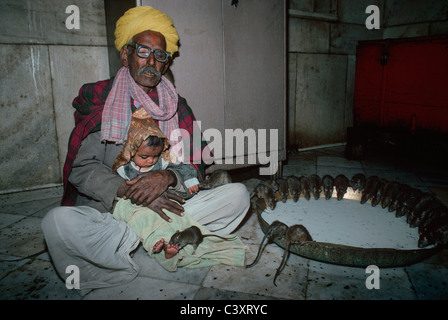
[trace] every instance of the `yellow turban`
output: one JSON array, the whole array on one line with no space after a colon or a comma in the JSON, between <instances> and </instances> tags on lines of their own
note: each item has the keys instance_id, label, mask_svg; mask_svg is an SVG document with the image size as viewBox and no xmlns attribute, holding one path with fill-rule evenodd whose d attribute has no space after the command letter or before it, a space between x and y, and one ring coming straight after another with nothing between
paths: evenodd
<instances>
[{"instance_id":1,"label":"yellow turban","mask_svg":"<svg viewBox=\"0 0 448 320\"><path fill-rule=\"evenodd\" d=\"M173 25L173 21L165 14L160 11L149 6L137 6L126 11L124 15L117 20L115 34L115 46L118 51L131 40L133 36L144 31L149 30L159 32L164 35L167 45L166 50L172 54L172 55L179 50L177 45L179 38L177 31Z\"/></svg>"}]
</instances>

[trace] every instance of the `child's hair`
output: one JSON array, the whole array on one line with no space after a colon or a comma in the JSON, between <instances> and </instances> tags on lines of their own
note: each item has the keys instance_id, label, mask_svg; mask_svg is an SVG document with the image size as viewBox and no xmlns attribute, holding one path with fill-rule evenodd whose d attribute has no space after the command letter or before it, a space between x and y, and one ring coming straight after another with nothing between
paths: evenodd
<instances>
[{"instance_id":1,"label":"child's hair","mask_svg":"<svg viewBox=\"0 0 448 320\"><path fill-rule=\"evenodd\" d=\"M165 144L165 138L161 138L157 136L150 135L143 143L144 143L148 146L153 147L161 147L163 148Z\"/></svg>"}]
</instances>

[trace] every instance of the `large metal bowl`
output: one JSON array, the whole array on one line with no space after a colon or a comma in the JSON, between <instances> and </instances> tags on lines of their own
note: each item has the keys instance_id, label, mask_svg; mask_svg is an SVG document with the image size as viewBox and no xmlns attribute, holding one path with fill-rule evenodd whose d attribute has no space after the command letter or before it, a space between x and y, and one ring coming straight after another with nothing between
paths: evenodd
<instances>
[{"instance_id":1,"label":"large metal bowl","mask_svg":"<svg viewBox=\"0 0 448 320\"><path fill-rule=\"evenodd\" d=\"M437 247L411 250L405 250L386 248L364 248L325 242L310 241L302 245L291 245L290 251L306 258L327 263L357 267L366 267L372 265L379 267L394 267L410 265L423 260L431 256L441 249ZM257 215L260 226L263 232L266 233L270 225L263 219L262 214L267 207L264 201L255 197L252 202L252 207ZM273 242L283 248L287 247L285 239L275 239ZM357 195L353 193L348 192L345 198L350 199L356 199Z\"/></svg>"}]
</instances>

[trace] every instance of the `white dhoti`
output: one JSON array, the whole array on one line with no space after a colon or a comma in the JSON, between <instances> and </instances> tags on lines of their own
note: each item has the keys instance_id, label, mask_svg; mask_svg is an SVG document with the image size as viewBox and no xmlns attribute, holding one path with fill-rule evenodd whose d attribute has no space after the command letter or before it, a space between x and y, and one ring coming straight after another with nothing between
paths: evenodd
<instances>
[{"instance_id":1,"label":"white dhoti","mask_svg":"<svg viewBox=\"0 0 448 320\"><path fill-rule=\"evenodd\" d=\"M58 207L51 210L47 213L42 222L42 228L50 255L57 271L64 280L70 275L65 272L68 266L73 265L79 268L81 293L97 288L101 288L126 283L134 279L138 274L139 268L129 255L139 245L139 238L124 221L118 221L113 218L111 213L102 213L93 208L85 206L77 206L73 207ZM210 231L222 236L227 235L234 231L245 217L250 205L249 193L244 185L239 183L232 183L211 190L201 191L191 199L187 200L183 206L190 216Z\"/></svg>"}]
</instances>

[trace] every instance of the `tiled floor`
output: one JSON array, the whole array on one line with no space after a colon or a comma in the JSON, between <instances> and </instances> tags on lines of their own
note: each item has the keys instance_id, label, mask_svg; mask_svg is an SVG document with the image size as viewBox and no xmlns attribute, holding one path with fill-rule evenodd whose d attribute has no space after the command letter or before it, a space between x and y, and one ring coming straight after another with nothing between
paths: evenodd
<instances>
[{"instance_id":1,"label":"tiled floor","mask_svg":"<svg viewBox=\"0 0 448 320\"><path fill-rule=\"evenodd\" d=\"M366 269L322 263L291 254L286 267L277 280L277 286L273 286L273 277L282 257L283 249L273 244L267 247L258 265L250 269L220 265L213 267L189 270L181 269L174 273L167 272L145 253L140 245L133 258L141 267L140 275L131 283L105 289L94 290L82 297L77 291L67 289L64 282L56 273L47 253L17 261L5 261L29 256L46 248L40 228L40 221L49 209L58 205L61 194L60 187L0 196L0 300L27 299L89 300L94 299L150 299L171 300L236 299L259 300L270 299L305 300L334 299L338 300L379 299L448 299L448 251L444 250L427 260L405 267L380 269L380 289L366 289ZM344 158L344 146L311 150L289 155L282 175L339 174L350 176L358 172L395 180L434 192L448 205L448 175L431 167L414 166L411 161L390 157L383 153L372 152L362 161L349 161ZM263 235L256 217L253 213L246 222L236 232L251 249L247 254L247 260L252 261L256 254ZM250 190L260 181L255 178L247 176L241 178Z\"/></svg>"}]
</instances>

